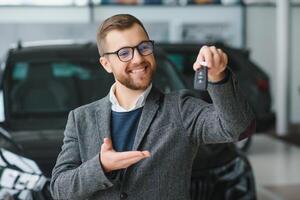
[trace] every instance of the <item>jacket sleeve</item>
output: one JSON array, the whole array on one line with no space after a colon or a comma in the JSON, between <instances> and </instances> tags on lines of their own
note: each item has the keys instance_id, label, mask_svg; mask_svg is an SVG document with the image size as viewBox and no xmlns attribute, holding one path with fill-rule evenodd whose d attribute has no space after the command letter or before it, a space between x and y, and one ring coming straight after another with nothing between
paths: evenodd
<instances>
[{"instance_id":1,"label":"jacket sleeve","mask_svg":"<svg viewBox=\"0 0 300 200\"><path fill-rule=\"evenodd\" d=\"M217 143L234 142L247 137L255 131L255 118L252 110L240 91L238 83L233 74L229 71L227 80L216 84L212 83L208 84L208 91L211 97L213 103L209 104L198 98L195 98L192 94L187 91L182 91L179 97L179 112L181 116L183 124L182 125L198 144L203 143Z\"/></svg>"},{"instance_id":2,"label":"jacket sleeve","mask_svg":"<svg viewBox=\"0 0 300 200\"><path fill-rule=\"evenodd\" d=\"M84 199L91 195L97 191L107 189L113 185L111 181L107 178L103 170L99 160L99 154L95 155L92 159L82 163L79 150L78 139L78 132L75 120L74 111L71 111L69 115L64 135L62 150L58 156L56 164L52 172L52 177L50 185L51 193L54 199L73 199L71 200L80 199Z\"/></svg>"}]
</instances>

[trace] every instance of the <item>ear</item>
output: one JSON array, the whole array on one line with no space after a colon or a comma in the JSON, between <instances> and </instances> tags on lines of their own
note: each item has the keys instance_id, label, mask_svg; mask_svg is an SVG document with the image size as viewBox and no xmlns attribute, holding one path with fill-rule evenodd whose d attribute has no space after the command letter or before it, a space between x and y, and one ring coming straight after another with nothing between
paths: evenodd
<instances>
[{"instance_id":1,"label":"ear","mask_svg":"<svg viewBox=\"0 0 300 200\"><path fill-rule=\"evenodd\" d=\"M100 63L103 67L108 73L112 73L112 69L109 61L107 58L102 56L102 57L99 58L99 61Z\"/></svg>"}]
</instances>

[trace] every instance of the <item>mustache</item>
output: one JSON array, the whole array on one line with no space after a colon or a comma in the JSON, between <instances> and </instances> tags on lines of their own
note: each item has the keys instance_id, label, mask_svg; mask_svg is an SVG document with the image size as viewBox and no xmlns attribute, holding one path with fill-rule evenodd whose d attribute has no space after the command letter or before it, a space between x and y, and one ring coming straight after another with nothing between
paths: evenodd
<instances>
[{"instance_id":1,"label":"mustache","mask_svg":"<svg viewBox=\"0 0 300 200\"><path fill-rule=\"evenodd\" d=\"M126 70L127 72L141 68L143 68L151 65L150 64L150 63L146 61L145 61L141 62L141 63L128 66L128 68Z\"/></svg>"}]
</instances>

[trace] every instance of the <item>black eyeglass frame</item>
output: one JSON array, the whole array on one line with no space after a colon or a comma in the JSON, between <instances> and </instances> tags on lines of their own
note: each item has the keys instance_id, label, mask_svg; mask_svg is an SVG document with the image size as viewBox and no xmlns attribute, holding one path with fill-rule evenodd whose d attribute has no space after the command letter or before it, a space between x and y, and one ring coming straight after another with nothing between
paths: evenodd
<instances>
[{"instance_id":1,"label":"black eyeglass frame","mask_svg":"<svg viewBox=\"0 0 300 200\"><path fill-rule=\"evenodd\" d=\"M123 47L118 50L113 52L109 52L103 53L102 57L103 56L108 55L115 54L117 55L120 61L124 62L128 62L133 59L134 55L134 49L137 49L138 53L143 56L146 56L152 54L154 51L154 40L143 40L145 41L141 41L138 45L134 46L127 46ZM129 48L132 49L132 54L131 58L125 61L124 61L121 59L120 58L119 53L118 55L119 51L120 51L125 48ZM138 47L143 43L145 42L150 42L152 45L152 52L148 54L143 54L141 53L139 48Z\"/></svg>"}]
</instances>

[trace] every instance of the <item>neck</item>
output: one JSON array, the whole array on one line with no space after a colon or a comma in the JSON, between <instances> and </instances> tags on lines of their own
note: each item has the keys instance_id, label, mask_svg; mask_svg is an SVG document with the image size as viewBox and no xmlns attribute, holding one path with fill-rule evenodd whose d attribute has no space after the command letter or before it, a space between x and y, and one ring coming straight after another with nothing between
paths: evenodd
<instances>
[{"instance_id":1,"label":"neck","mask_svg":"<svg viewBox=\"0 0 300 200\"><path fill-rule=\"evenodd\" d=\"M145 90L134 90L130 89L119 83L116 83L115 88L115 95L120 105L121 106L126 109L129 109L133 107L137 101L137 100L139 97Z\"/></svg>"}]
</instances>

